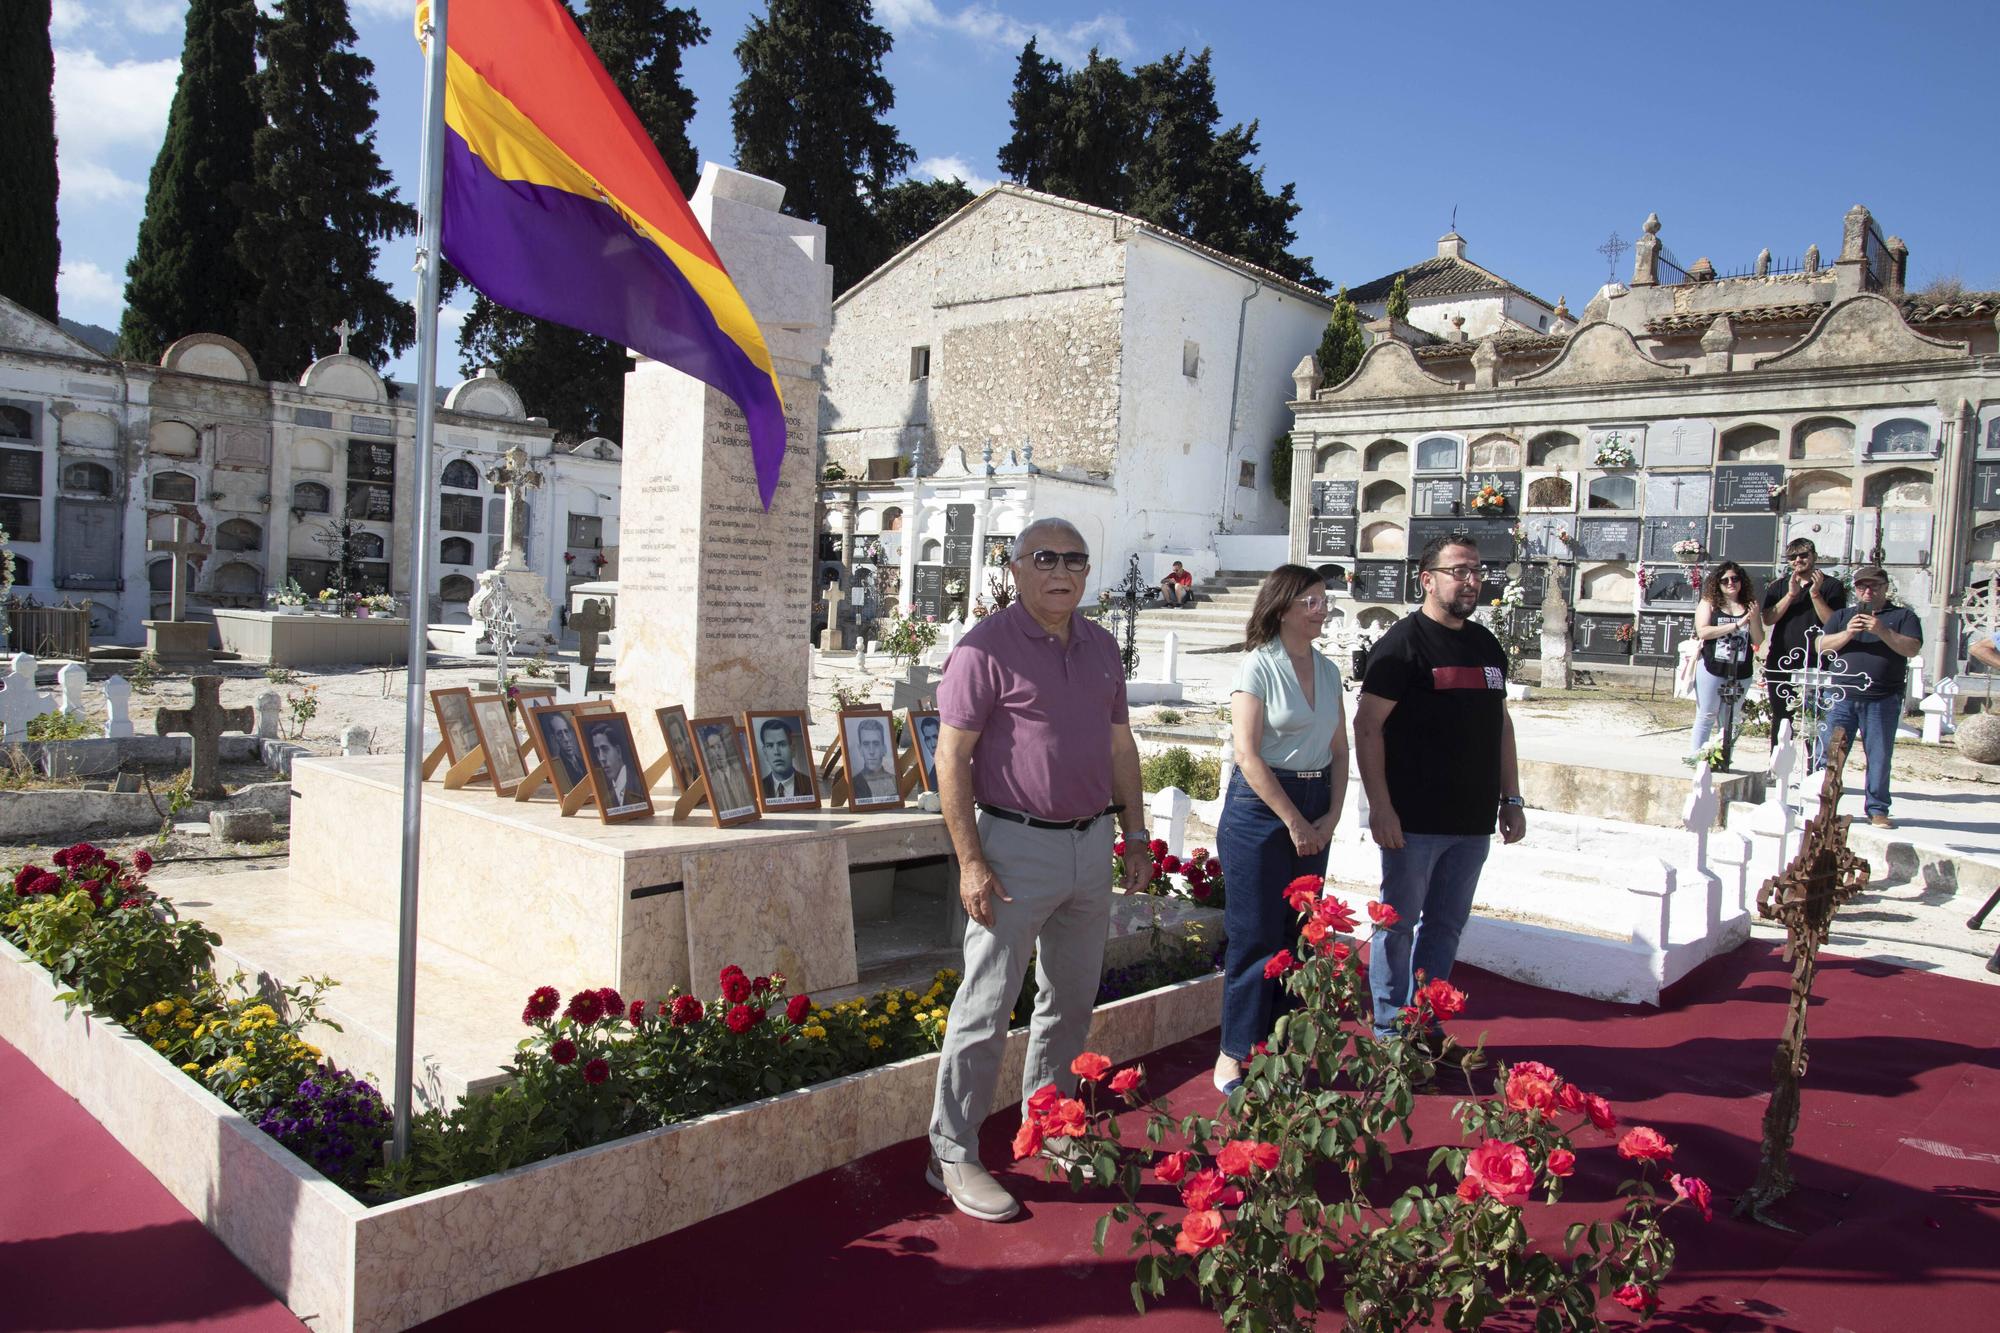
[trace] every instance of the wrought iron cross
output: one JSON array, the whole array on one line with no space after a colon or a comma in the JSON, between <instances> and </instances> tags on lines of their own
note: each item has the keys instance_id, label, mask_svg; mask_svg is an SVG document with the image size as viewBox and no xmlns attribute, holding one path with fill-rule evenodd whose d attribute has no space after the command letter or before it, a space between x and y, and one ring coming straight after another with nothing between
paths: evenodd
<instances>
[{"instance_id":1,"label":"wrought iron cross","mask_svg":"<svg viewBox=\"0 0 2000 1333\"><path fill-rule=\"evenodd\" d=\"M1825 631L1815 625L1806 630L1806 642L1766 666L1767 679L1774 679L1777 695L1791 705L1802 724L1799 731L1811 757L1807 771L1819 765L1817 733L1831 707L1853 694L1867 691L1874 684L1871 674L1850 668L1844 657L1836 653L1821 654L1818 645Z\"/></svg>"},{"instance_id":2,"label":"wrought iron cross","mask_svg":"<svg viewBox=\"0 0 2000 1333\"><path fill-rule=\"evenodd\" d=\"M1605 256L1607 260L1608 282L1616 282L1618 263L1623 254L1632 250L1632 244L1625 242L1615 228L1605 243L1595 251Z\"/></svg>"},{"instance_id":3,"label":"wrought iron cross","mask_svg":"<svg viewBox=\"0 0 2000 1333\"><path fill-rule=\"evenodd\" d=\"M1136 553L1129 557L1127 574L1117 588L1119 613L1123 616L1121 653L1126 679L1131 679L1136 673L1137 664L1136 635L1137 615L1141 599L1147 586L1140 574L1138 557Z\"/></svg>"}]
</instances>

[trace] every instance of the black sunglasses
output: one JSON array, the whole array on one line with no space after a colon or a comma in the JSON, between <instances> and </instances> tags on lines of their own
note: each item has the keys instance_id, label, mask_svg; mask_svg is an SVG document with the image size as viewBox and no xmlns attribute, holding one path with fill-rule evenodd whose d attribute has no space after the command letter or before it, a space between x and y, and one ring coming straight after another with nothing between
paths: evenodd
<instances>
[{"instance_id":1,"label":"black sunglasses","mask_svg":"<svg viewBox=\"0 0 2000 1333\"><path fill-rule=\"evenodd\" d=\"M1030 553L1028 557L1037 570L1052 571L1060 562L1067 571L1074 573L1082 573L1088 570L1091 558L1087 552L1060 552L1048 549L1039 549Z\"/></svg>"}]
</instances>

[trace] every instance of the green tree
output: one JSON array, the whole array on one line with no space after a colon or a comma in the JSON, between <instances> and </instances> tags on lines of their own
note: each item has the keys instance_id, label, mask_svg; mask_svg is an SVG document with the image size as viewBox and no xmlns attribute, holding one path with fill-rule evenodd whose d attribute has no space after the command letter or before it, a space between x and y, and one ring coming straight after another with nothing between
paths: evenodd
<instances>
[{"instance_id":1,"label":"green tree","mask_svg":"<svg viewBox=\"0 0 2000 1333\"><path fill-rule=\"evenodd\" d=\"M145 212L128 269L118 351L130 359L153 361L176 339L194 332L217 332L241 338L241 317L253 285L235 245L244 219L243 195L253 175L253 138L261 121L249 84L254 74L255 0L194 0L188 8L180 74L163 142L151 171Z\"/></svg>"},{"instance_id":2,"label":"green tree","mask_svg":"<svg viewBox=\"0 0 2000 1333\"><path fill-rule=\"evenodd\" d=\"M1366 348L1357 308L1349 298L1344 286L1339 289L1334 308L1315 356L1320 371L1322 387L1331 387L1343 381L1354 372Z\"/></svg>"},{"instance_id":3,"label":"green tree","mask_svg":"<svg viewBox=\"0 0 2000 1333\"><path fill-rule=\"evenodd\" d=\"M960 179L922 181L907 179L885 190L876 212L890 240L892 253L917 240L974 199L974 194Z\"/></svg>"},{"instance_id":4,"label":"green tree","mask_svg":"<svg viewBox=\"0 0 2000 1333\"><path fill-rule=\"evenodd\" d=\"M1386 301L1386 313L1390 318L1401 321L1407 321L1410 309L1410 304L1403 275L1398 274Z\"/></svg>"},{"instance_id":5,"label":"green tree","mask_svg":"<svg viewBox=\"0 0 2000 1333\"><path fill-rule=\"evenodd\" d=\"M52 0L14 0L0 9L0 124L8 128L0 138L0 179L7 182L8 205L0 211L0 293L53 323L58 318L57 287L60 253L57 219L58 186L53 101L54 62L50 35Z\"/></svg>"},{"instance_id":6,"label":"green tree","mask_svg":"<svg viewBox=\"0 0 2000 1333\"><path fill-rule=\"evenodd\" d=\"M622 437L623 380L631 362L624 348L609 340L516 312L478 294L459 334L462 372L469 375L490 366L511 384L536 414L546 416L559 438L573 442L599 435L614 439ZM686 131L697 101L681 80L685 49L705 42L710 34L693 9L669 6L662 0L589 0L577 24L685 194L693 192L699 160ZM461 280L451 272L444 287L448 295Z\"/></svg>"},{"instance_id":7,"label":"green tree","mask_svg":"<svg viewBox=\"0 0 2000 1333\"><path fill-rule=\"evenodd\" d=\"M295 379L316 359L337 350L336 326L346 320L353 329L349 351L379 368L414 342L414 313L373 272L378 243L413 231L416 211L400 199L376 151L373 63L357 54L346 0L278 0L273 15L259 25L258 49L262 64L250 86L264 120L252 143L255 174L244 193L245 213L235 249L251 281L236 334L271 380Z\"/></svg>"},{"instance_id":8,"label":"green tree","mask_svg":"<svg viewBox=\"0 0 2000 1333\"><path fill-rule=\"evenodd\" d=\"M1055 161L1060 137L1055 120L1066 95L1061 64L1040 55L1035 38L1031 37L1019 56L1011 97L1013 135L997 154L998 167L1010 180L1034 190L1048 190L1048 177Z\"/></svg>"},{"instance_id":9,"label":"green tree","mask_svg":"<svg viewBox=\"0 0 2000 1333\"><path fill-rule=\"evenodd\" d=\"M902 177L916 156L886 119L895 97L881 65L892 45L891 35L873 21L869 0L769 0L766 16L753 20L734 52L744 73L730 102L739 168L784 184L786 212L825 225L836 293L844 290L885 260L893 247L887 230L875 211L892 181Z\"/></svg>"},{"instance_id":10,"label":"green tree","mask_svg":"<svg viewBox=\"0 0 2000 1333\"><path fill-rule=\"evenodd\" d=\"M1285 431L1274 439L1269 460L1268 474L1273 492L1281 503L1289 507L1293 463L1291 434Z\"/></svg>"}]
</instances>

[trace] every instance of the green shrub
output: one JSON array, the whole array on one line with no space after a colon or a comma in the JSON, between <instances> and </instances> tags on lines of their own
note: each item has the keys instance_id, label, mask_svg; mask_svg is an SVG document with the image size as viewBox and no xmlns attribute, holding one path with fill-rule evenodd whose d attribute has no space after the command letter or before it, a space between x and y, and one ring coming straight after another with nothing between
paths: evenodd
<instances>
[{"instance_id":1,"label":"green shrub","mask_svg":"<svg viewBox=\"0 0 2000 1333\"><path fill-rule=\"evenodd\" d=\"M93 722L58 711L38 716L29 720L26 730L26 739L37 742L64 741L98 737L102 729Z\"/></svg>"},{"instance_id":2,"label":"green shrub","mask_svg":"<svg viewBox=\"0 0 2000 1333\"><path fill-rule=\"evenodd\" d=\"M1193 800L1206 801L1215 799L1219 795L1220 761L1214 758L1196 759L1187 747L1175 746L1142 761L1142 785L1145 791L1152 792L1171 786L1184 790Z\"/></svg>"}]
</instances>

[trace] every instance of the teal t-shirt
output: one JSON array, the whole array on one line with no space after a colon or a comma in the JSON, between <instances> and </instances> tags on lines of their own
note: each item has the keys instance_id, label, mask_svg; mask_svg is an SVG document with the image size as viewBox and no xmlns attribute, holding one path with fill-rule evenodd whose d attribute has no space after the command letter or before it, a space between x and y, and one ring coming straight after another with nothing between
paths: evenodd
<instances>
[{"instance_id":1,"label":"teal t-shirt","mask_svg":"<svg viewBox=\"0 0 2000 1333\"><path fill-rule=\"evenodd\" d=\"M1274 640L1244 654L1231 690L1251 694L1263 701L1264 726L1258 752L1271 767L1296 771L1313 771L1329 767L1333 744L1342 716L1342 692L1340 671L1331 661L1314 650L1315 673L1314 704L1309 707L1281 640Z\"/></svg>"}]
</instances>

